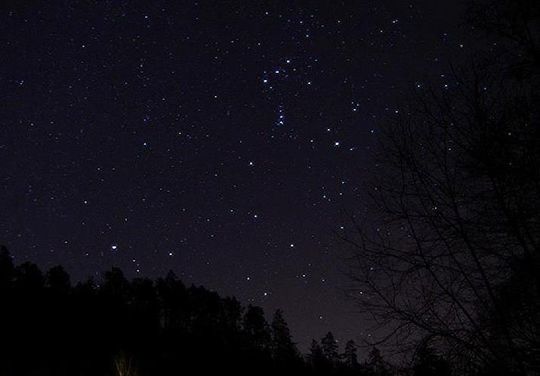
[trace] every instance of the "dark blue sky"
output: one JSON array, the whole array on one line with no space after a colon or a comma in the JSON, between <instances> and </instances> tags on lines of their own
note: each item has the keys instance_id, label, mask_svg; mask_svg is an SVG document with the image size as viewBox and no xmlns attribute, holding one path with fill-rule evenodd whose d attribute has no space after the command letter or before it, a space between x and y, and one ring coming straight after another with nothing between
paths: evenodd
<instances>
[{"instance_id":1,"label":"dark blue sky","mask_svg":"<svg viewBox=\"0 0 540 376\"><path fill-rule=\"evenodd\" d=\"M362 210L362 184L367 175L380 120L399 109L399 99L407 87L434 77L436 83L445 84L445 63L462 49L459 8L455 5L429 1L326 1L322 2L256 1L75 1L4 1L0 7L0 209L0 242L7 245L18 263L29 259L45 268L62 263L76 280L92 276L98 280L101 272L117 264L130 276L161 276L171 269L187 283L201 284L242 301L263 306L268 313L281 306L301 347L331 329L340 340L369 338L368 326L342 292L347 284L341 246L332 233L349 224L342 211Z\"/></svg>"}]
</instances>

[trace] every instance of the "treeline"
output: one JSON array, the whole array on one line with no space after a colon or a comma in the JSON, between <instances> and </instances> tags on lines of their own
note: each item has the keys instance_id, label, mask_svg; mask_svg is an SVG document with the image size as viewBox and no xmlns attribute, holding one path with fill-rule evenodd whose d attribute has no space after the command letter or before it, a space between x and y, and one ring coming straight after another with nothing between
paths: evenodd
<instances>
[{"instance_id":1,"label":"treeline","mask_svg":"<svg viewBox=\"0 0 540 376\"><path fill-rule=\"evenodd\" d=\"M310 354L303 356L297 349L281 310L275 311L272 321L268 324L262 308L250 305L244 308L235 298L224 298L202 287L187 287L171 272L164 278L153 280L142 278L127 280L120 269L115 268L105 273L99 284L90 280L72 285L69 276L61 266L56 266L43 273L35 264L28 262L15 266L6 248L2 247L0 254L0 330L3 346L0 356L0 375L176 375L188 373L205 374L209 372L267 375L287 374L382 375L389 374L389 367L375 349L367 361L360 363L357 359L357 347L353 341L347 342L342 355L332 333L328 333L320 342L314 340Z\"/></svg>"}]
</instances>

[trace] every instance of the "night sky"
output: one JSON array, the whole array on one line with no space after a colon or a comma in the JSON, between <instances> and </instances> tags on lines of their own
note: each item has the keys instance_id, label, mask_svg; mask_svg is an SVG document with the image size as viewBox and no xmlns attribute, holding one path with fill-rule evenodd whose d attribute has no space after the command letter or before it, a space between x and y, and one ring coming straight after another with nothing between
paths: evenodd
<instances>
[{"instance_id":1,"label":"night sky","mask_svg":"<svg viewBox=\"0 0 540 376\"><path fill-rule=\"evenodd\" d=\"M467 48L460 36L461 11L453 2L415 1L325 1L308 3L287 1L83 1L1 1L0 9L0 242L9 248L17 263L29 260L45 268L62 263L75 281L91 276L99 281L102 272L116 264L129 276L159 277L171 269L187 284L203 285L224 295L234 295L245 304L259 304L269 313L281 307L301 348L331 329L340 340L369 338L368 325L355 312L354 304L344 298L346 264L334 232L349 224L343 211L362 210L362 184L369 171L380 119L399 111L399 101L408 86L420 87L427 76L446 86L445 64Z\"/></svg>"}]
</instances>

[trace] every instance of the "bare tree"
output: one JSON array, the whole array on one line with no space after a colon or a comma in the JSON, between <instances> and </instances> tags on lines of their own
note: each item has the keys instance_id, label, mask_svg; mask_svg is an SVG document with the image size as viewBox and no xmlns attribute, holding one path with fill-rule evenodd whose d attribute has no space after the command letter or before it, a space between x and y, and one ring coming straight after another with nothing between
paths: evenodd
<instances>
[{"instance_id":1,"label":"bare tree","mask_svg":"<svg viewBox=\"0 0 540 376\"><path fill-rule=\"evenodd\" d=\"M540 320L538 298L540 289L540 127L536 113L537 86L531 84L534 80L519 80L506 74L504 64L479 58L466 69L452 69L449 87L417 89L411 101L386 123L382 133L377 163L369 189L373 204L368 222L352 215L354 230L343 234L343 239L353 250L352 276L356 284L351 292L365 311L373 316L386 335L381 340L404 349L416 346L421 338L436 342L450 353L467 360L469 364L497 364L502 372L523 372L534 367L540 353ZM510 312L503 290L522 288L525 282L530 292L525 298L533 316L520 320L514 312ZM512 282L516 275L527 276L517 284Z\"/></svg>"}]
</instances>

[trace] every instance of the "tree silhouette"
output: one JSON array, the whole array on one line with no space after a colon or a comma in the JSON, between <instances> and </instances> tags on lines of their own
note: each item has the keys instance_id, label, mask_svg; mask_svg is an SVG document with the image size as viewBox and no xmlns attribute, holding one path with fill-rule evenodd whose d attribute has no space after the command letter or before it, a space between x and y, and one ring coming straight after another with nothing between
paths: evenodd
<instances>
[{"instance_id":1,"label":"tree silhouette","mask_svg":"<svg viewBox=\"0 0 540 376\"><path fill-rule=\"evenodd\" d=\"M234 331L239 331L242 324L242 320L243 308L239 301L235 298L228 297L223 300L224 310L223 315L224 313L224 321L225 325L229 330Z\"/></svg>"},{"instance_id":2,"label":"tree silhouette","mask_svg":"<svg viewBox=\"0 0 540 376\"><path fill-rule=\"evenodd\" d=\"M357 369L359 365L357 355L357 347L354 341L353 340L349 340L346 344L342 358L343 359L346 366L352 369Z\"/></svg>"},{"instance_id":3,"label":"tree silhouette","mask_svg":"<svg viewBox=\"0 0 540 376\"><path fill-rule=\"evenodd\" d=\"M29 292L38 293L44 286L45 279L40 269L34 264L29 262L25 262L15 268L14 277L15 275L15 284L17 288L28 291Z\"/></svg>"},{"instance_id":4,"label":"tree silhouette","mask_svg":"<svg viewBox=\"0 0 540 376\"><path fill-rule=\"evenodd\" d=\"M177 279L176 275L171 271L169 271L165 278L159 278L156 284L157 295L162 307L160 314L160 324L164 329L183 328L187 322L187 299L188 294L185 285Z\"/></svg>"},{"instance_id":5,"label":"tree silhouette","mask_svg":"<svg viewBox=\"0 0 540 376\"><path fill-rule=\"evenodd\" d=\"M333 335L332 332L328 332L321 340L322 353L326 359L330 362L334 364L339 361L338 344Z\"/></svg>"},{"instance_id":6,"label":"tree silhouette","mask_svg":"<svg viewBox=\"0 0 540 376\"><path fill-rule=\"evenodd\" d=\"M427 342L423 342L417 351L414 357L414 364L413 366L414 376L451 376L451 370L448 362L444 360L441 356L437 354L433 348L429 346Z\"/></svg>"},{"instance_id":7,"label":"tree silhouette","mask_svg":"<svg viewBox=\"0 0 540 376\"><path fill-rule=\"evenodd\" d=\"M243 319L243 328L250 342L256 347L260 349L268 349L270 346L271 336L268 324L264 316L264 311L260 307L249 305Z\"/></svg>"},{"instance_id":8,"label":"tree silhouette","mask_svg":"<svg viewBox=\"0 0 540 376\"><path fill-rule=\"evenodd\" d=\"M104 276L104 283L102 291L106 294L116 297L121 297L125 298L128 294L129 284L122 271L118 267L113 267L111 270L106 272Z\"/></svg>"},{"instance_id":9,"label":"tree silhouette","mask_svg":"<svg viewBox=\"0 0 540 376\"><path fill-rule=\"evenodd\" d=\"M375 347L373 347L368 356L367 365L368 369L372 375L382 376L390 375L387 365L383 358L379 349Z\"/></svg>"},{"instance_id":10,"label":"tree silhouette","mask_svg":"<svg viewBox=\"0 0 540 376\"><path fill-rule=\"evenodd\" d=\"M325 369L327 366L327 361L325 357L321 346L317 340L313 339L311 343L309 351L308 358L312 367L316 369Z\"/></svg>"},{"instance_id":11,"label":"tree silhouette","mask_svg":"<svg viewBox=\"0 0 540 376\"><path fill-rule=\"evenodd\" d=\"M277 309L274 314L271 325L272 337L272 350L274 358L278 361L285 362L290 362L295 361L298 357L298 351L293 341L287 324L283 316L283 310Z\"/></svg>"},{"instance_id":12,"label":"tree silhouette","mask_svg":"<svg viewBox=\"0 0 540 376\"><path fill-rule=\"evenodd\" d=\"M498 40L498 49L497 53L504 57L504 63L507 68L506 72L511 74L514 79L535 79L539 72L540 62L540 31L538 25L540 6L537 1L525 0L473 0L468 3L467 16L467 21L477 29L482 31L489 37L495 36Z\"/></svg>"},{"instance_id":13,"label":"tree silhouette","mask_svg":"<svg viewBox=\"0 0 540 376\"><path fill-rule=\"evenodd\" d=\"M46 277L46 286L56 291L61 292L67 292L71 287L70 275L66 272L62 266L56 266L48 270Z\"/></svg>"},{"instance_id":14,"label":"tree silhouette","mask_svg":"<svg viewBox=\"0 0 540 376\"><path fill-rule=\"evenodd\" d=\"M521 303L532 308L540 290L540 131L538 108L539 88L538 30L534 31L539 19L538 4L522 0L489 2L492 6L475 7L475 23L489 31L491 38L502 37L492 49L479 51L469 64L459 67L449 67L448 81L452 84L442 88L427 84L414 91L398 113L388 118L382 130L377 160L368 189L374 205L367 209L370 214L369 223L353 216L354 233L347 233L342 237L353 249L353 278L357 284L351 292L365 312L375 316L385 328L379 331L387 341L399 344L400 350L414 350L425 336L436 338L437 344L462 364L471 365L495 364L507 374L535 369L540 357L540 321L536 315L526 316L510 311L509 296L501 293L505 286L509 289L518 274L528 287ZM515 75L518 66L524 69Z\"/></svg>"}]
</instances>

